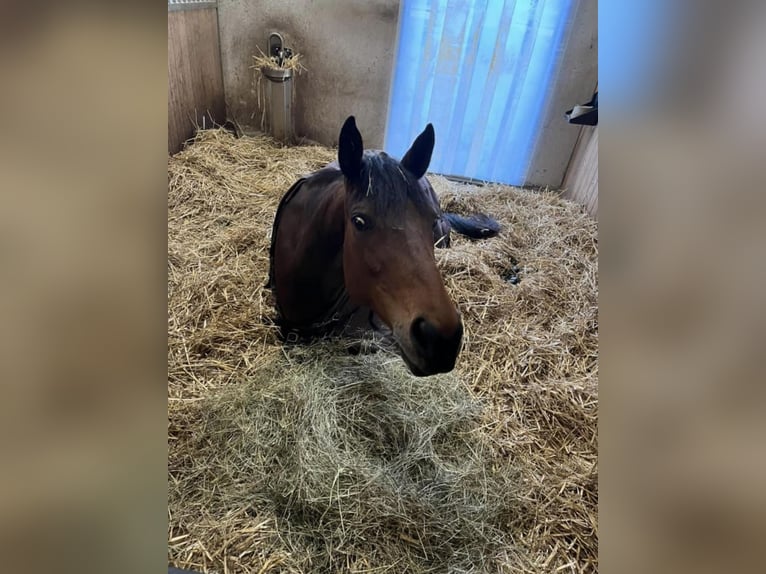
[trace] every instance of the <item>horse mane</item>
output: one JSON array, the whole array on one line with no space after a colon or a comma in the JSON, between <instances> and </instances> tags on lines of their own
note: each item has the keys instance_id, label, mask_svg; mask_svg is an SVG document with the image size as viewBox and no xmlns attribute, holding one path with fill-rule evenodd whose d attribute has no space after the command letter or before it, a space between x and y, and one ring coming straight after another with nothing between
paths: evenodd
<instances>
[{"instance_id":1,"label":"horse mane","mask_svg":"<svg viewBox=\"0 0 766 574\"><path fill-rule=\"evenodd\" d=\"M421 185L418 180L395 159L383 151L366 150L363 155L361 172L359 179L353 182L349 182L352 200L372 202L376 214L385 218L399 213L410 200L422 213L438 215L438 207Z\"/></svg>"}]
</instances>

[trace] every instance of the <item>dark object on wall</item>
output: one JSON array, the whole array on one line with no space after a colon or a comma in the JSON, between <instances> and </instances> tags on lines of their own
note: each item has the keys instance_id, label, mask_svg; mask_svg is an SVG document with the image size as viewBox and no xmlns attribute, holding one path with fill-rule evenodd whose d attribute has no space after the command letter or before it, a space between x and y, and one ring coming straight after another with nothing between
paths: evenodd
<instances>
[{"instance_id":1,"label":"dark object on wall","mask_svg":"<svg viewBox=\"0 0 766 574\"><path fill-rule=\"evenodd\" d=\"M569 122L573 124L594 126L598 124L598 92L596 92L590 101L585 104L577 105L573 108L567 111L565 115Z\"/></svg>"}]
</instances>

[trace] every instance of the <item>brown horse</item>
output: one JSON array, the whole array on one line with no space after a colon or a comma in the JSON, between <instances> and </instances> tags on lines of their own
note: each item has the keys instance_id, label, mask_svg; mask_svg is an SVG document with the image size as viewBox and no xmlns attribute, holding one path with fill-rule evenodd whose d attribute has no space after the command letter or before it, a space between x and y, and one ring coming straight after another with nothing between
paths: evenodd
<instances>
[{"instance_id":1,"label":"brown horse","mask_svg":"<svg viewBox=\"0 0 766 574\"><path fill-rule=\"evenodd\" d=\"M281 200L275 219L272 236L269 286L274 290L280 324L288 340L334 332L358 332L359 327L374 327L377 318L387 325L403 359L413 374L423 376L453 370L461 345L463 328L459 312L447 293L435 262L434 245L449 246L449 228L474 238L491 237L499 231L498 223L483 215L468 218L442 213L435 192L425 177L435 142L435 134L431 124L420 134L400 162L383 152L364 150L362 139L352 115L345 122L339 136L338 161L296 182Z\"/></svg>"}]
</instances>

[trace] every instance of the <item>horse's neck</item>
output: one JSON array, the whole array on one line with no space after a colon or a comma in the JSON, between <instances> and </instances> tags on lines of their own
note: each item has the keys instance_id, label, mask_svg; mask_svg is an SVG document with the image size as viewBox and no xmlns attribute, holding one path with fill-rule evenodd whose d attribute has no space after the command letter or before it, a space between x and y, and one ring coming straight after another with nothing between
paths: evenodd
<instances>
[{"instance_id":1,"label":"horse's neck","mask_svg":"<svg viewBox=\"0 0 766 574\"><path fill-rule=\"evenodd\" d=\"M310 186L295 198L301 202L300 208L307 215L304 233L303 249L297 267L295 288L303 291L302 296L318 314L317 320L322 321L330 318L336 313L343 313L347 299L343 273L343 241L345 222L345 192L342 181L336 184L316 187Z\"/></svg>"},{"instance_id":2,"label":"horse's neck","mask_svg":"<svg viewBox=\"0 0 766 574\"><path fill-rule=\"evenodd\" d=\"M342 265L343 242L345 223L345 200L344 191L342 186L329 186L320 190L314 190L305 207L311 216L311 221L308 237L311 237L305 256L305 262L306 268L314 268L320 272L311 275L327 276L327 272L336 273L337 264ZM342 275L335 278L342 284Z\"/></svg>"}]
</instances>

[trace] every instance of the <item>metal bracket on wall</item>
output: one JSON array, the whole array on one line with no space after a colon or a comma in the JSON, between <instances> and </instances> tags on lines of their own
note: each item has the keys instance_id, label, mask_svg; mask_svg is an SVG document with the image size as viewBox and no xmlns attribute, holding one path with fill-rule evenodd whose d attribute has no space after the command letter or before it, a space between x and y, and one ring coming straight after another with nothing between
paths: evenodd
<instances>
[{"instance_id":1,"label":"metal bracket on wall","mask_svg":"<svg viewBox=\"0 0 766 574\"><path fill-rule=\"evenodd\" d=\"M280 34L276 32L272 32L269 36L268 41L268 50L267 54L271 57L279 56L280 51L282 51L284 46L284 42L283 38Z\"/></svg>"},{"instance_id":2,"label":"metal bracket on wall","mask_svg":"<svg viewBox=\"0 0 766 574\"><path fill-rule=\"evenodd\" d=\"M272 32L269 36L268 43L268 55L276 65L277 68L281 69L284 67L285 61L293 57L293 51L289 48L284 47L284 41L282 35L276 32Z\"/></svg>"}]
</instances>

